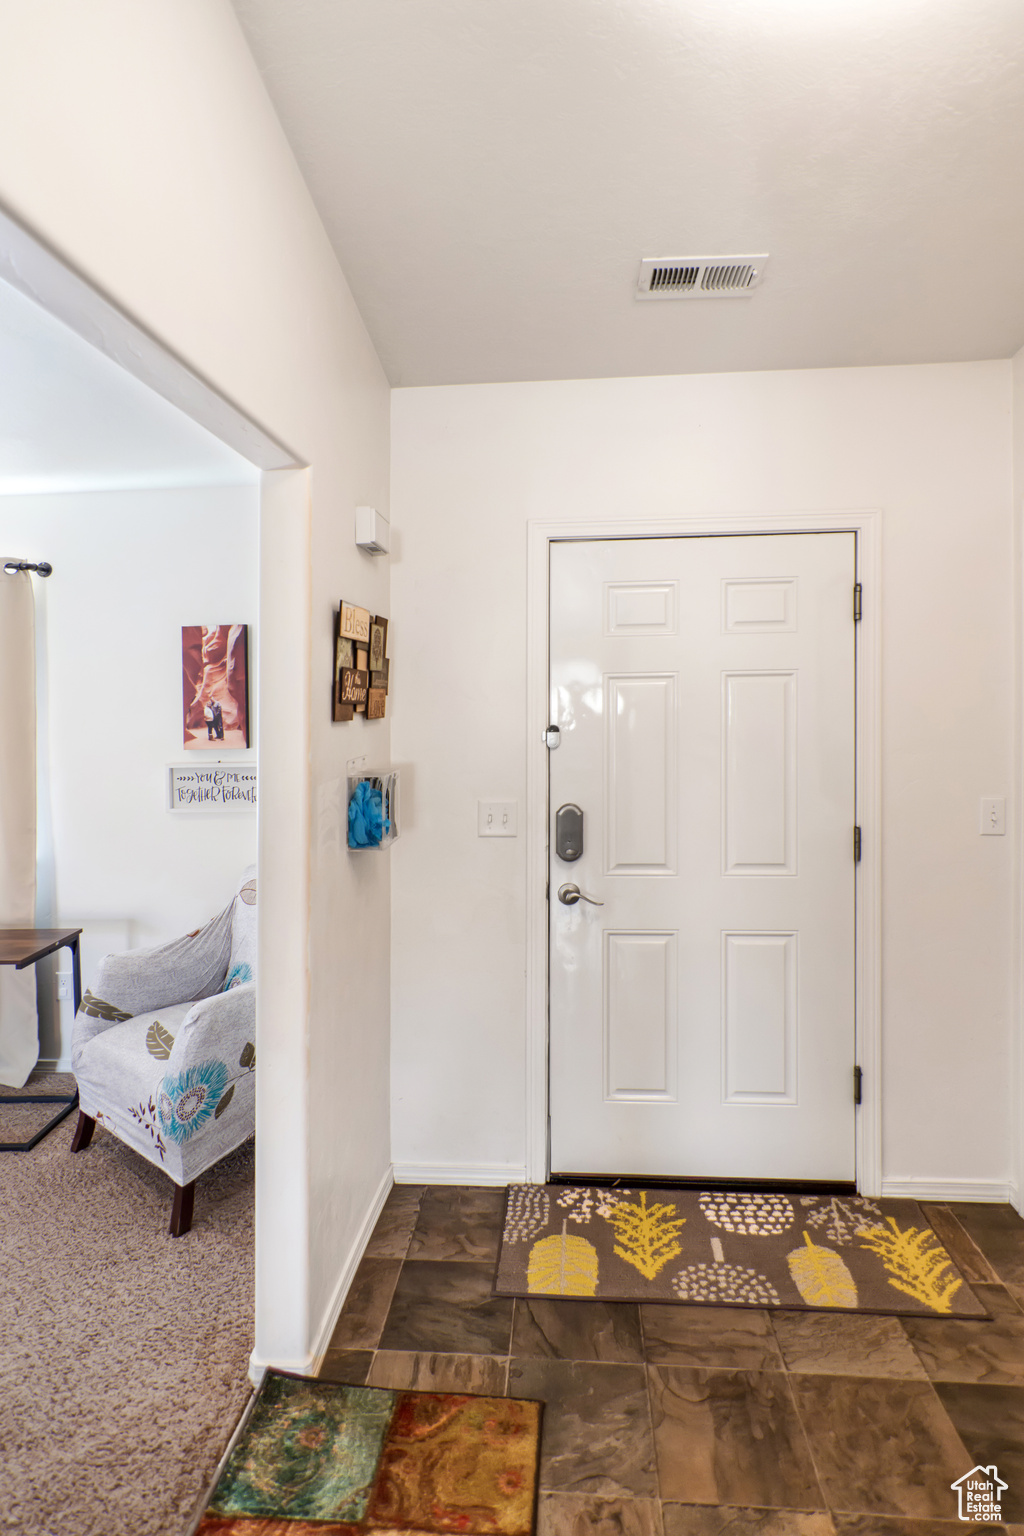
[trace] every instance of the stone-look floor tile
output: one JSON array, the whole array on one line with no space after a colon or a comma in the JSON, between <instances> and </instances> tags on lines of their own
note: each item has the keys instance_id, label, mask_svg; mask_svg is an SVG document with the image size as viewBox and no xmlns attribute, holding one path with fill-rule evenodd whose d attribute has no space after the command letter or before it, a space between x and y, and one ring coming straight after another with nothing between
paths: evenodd
<instances>
[{"instance_id":1,"label":"stone-look floor tile","mask_svg":"<svg viewBox=\"0 0 1024 1536\"><path fill-rule=\"evenodd\" d=\"M597 1362L641 1363L644 1358L638 1306L628 1303L516 1298L511 1351L512 1356L544 1357Z\"/></svg>"},{"instance_id":2,"label":"stone-look floor tile","mask_svg":"<svg viewBox=\"0 0 1024 1536\"><path fill-rule=\"evenodd\" d=\"M365 1385L367 1376L373 1357L373 1350L350 1350L328 1349L325 1355L318 1374L318 1379L335 1381L354 1385Z\"/></svg>"},{"instance_id":3,"label":"stone-look floor tile","mask_svg":"<svg viewBox=\"0 0 1024 1536\"><path fill-rule=\"evenodd\" d=\"M510 1361L508 1395L545 1401L541 1464L541 1489L546 1491L654 1498L657 1494L651 1425L644 1366L626 1364L600 1364L525 1358Z\"/></svg>"},{"instance_id":4,"label":"stone-look floor tile","mask_svg":"<svg viewBox=\"0 0 1024 1536\"><path fill-rule=\"evenodd\" d=\"M419 1213L420 1203L424 1191L422 1186L394 1186L391 1191L376 1224L366 1250L366 1255L402 1259L406 1256Z\"/></svg>"},{"instance_id":5,"label":"stone-look floor tile","mask_svg":"<svg viewBox=\"0 0 1024 1536\"><path fill-rule=\"evenodd\" d=\"M506 1191L501 1188L451 1187L430 1187L424 1193L408 1254L409 1259L452 1261L486 1261L496 1264L504 1218Z\"/></svg>"},{"instance_id":6,"label":"stone-look floor tile","mask_svg":"<svg viewBox=\"0 0 1024 1536\"><path fill-rule=\"evenodd\" d=\"M951 1212L982 1252L993 1268L998 1279L1007 1284L1024 1286L1024 1220L1007 1204L999 1204L958 1202L950 1205Z\"/></svg>"},{"instance_id":7,"label":"stone-look floor tile","mask_svg":"<svg viewBox=\"0 0 1024 1536\"><path fill-rule=\"evenodd\" d=\"M832 1518L825 1512L814 1512L726 1507L711 1508L667 1503L664 1507L664 1536L836 1536Z\"/></svg>"},{"instance_id":8,"label":"stone-look floor tile","mask_svg":"<svg viewBox=\"0 0 1024 1536\"><path fill-rule=\"evenodd\" d=\"M968 1451L971 1464L996 1465L1000 1475L1009 1485L1002 1507L1007 1522L1024 1523L1024 1387L936 1382L934 1388Z\"/></svg>"},{"instance_id":9,"label":"stone-look floor tile","mask_svg":"<svg viewBox=\"0 0 1024 1536\"><path fill-rule=\"evenodd\" d=\"M956 1518L949 1520L921 1520L900 1517L871 1515L840 1515L834 1516L836 1536L953 1536L954 1531L960 1536L976 1536L984 1531L989 1536L1014 1536L1022 1528L988 1524L979 1525L972 1522L961 1522ZM950 1493L955 1502L957 1495Z\"/></svg>"},{"instance_id":10,"label":"stone-look floor tile","mask_svg":"<svg viewBox=\"0 0 1024 1536\"><path fill-rule=\"evenodd\" d=\"M973 1289L978 1298L992 1315L992 1321L903 1318L902 1324L928 1375L935 1380L1024 1386L1024 1316L1003 1286L975 1283Z\"/></svg>"},{"instance_id":11,"label":"stone-look floor tile","mask_svg":"<svg viewBox=\"0 0 1024 1536\"><path fill-rule=\"evenodd\" d=\"M329 1345L331 1351L373 1349L377 1346L401 1268L400 1260L366 1256L360 1263Z\"/></svg>"},{"instance_id":12,"label":"stone-look floor tile","mask_svg":"<svg viewBox=\"0 0 1024 1536\"><path fill-rule=\"evenodd\" d=\"M936 1234L969 1284L993 1282L998 1279L989 1262L948 1205L923 1202L921 1208Z\"/></svg>"},{"instance_id":13,"label":"stone-look floor tile","mask_svg":"<svg viewBox=\"0 0 1024 1536\"><path fill-rule=\"evenodd\" d=\"M649 1373L653 1425L660 1489L663 1500L682 1503L811 1510L825 1507L785 1374L650 1366Z\"/></svg>"},{"instance_id":14,"label":"stone-look floor tile","mask_svg":"<svg viewBox=\"0 0 1024 1536\"><path fill-rule=\"evenodd\" d=\"M793 1373L814 1373L924 1379L926 1374L897 1318L862 1314L839 1314L820 1312L776 1311L771 1320L787 1367Z\"/></svg>"},{"instance_id":15,"label":"stone-look floor tile","mask_svg":"<svg viewBox=\"0 0 1024 1536\"><path fill-rule=\"evenodd\" d=\"M973 1465L936 1395L936 1388L928 1381L797 1375L789 1378L828 1506L834 1512L907 1515L922 1518L948 1518L950 1483Z\"/></svg>"},{"instance_id":16,"label":"stone-look floor tile","mask_svg":"<svg viewBox=\"0 0 1024 1536\"><path fill-rule=\"evenodd\" d=\"M659 1501L651 1499L608 1499L590 1496L557 1494L542 1494L539 1502L537 1531L539 1536L664 1536Z\"/></svg>"},{"instance_id":17,"label":"stone-look floor tile","mask_svg":"<svg viewBox=\"0 0 1024 1536\"><path fill-rule=\"evenodd\" d=\"M493 1264L407 1260L402 1267L387 1319L378 1342L381 1349L432 1353L436 1352L507 1355L511 1336L513 1299L492 1296Z\"/></svg>"},{"instance_id":18,"label":"stone-look floor tile","mask_svg":"<svg viewBox=\"0 0 1024 1536\"><path fill-rule=\"evenodd\" d=\"M640 1313L646 1359L649 1363L699 1367L718 1367L745 1370L782 1370L782 1364L767 1312L753 1308L654 1303L641 1305Z\"/></svg>"},{"instance_id":19,"label":"stone-look floor tile","mask_svg":"<svg viewBox=\"0 0 1024 1536\"><path fill-rule=\"evenodd\" d=\"M507 1359L483 1355L426 1353L381 1350L375 1353L365 1381L369 1386L436 1392L463 1392L488 1396L504 1396L506 1387Z\"/></svg>"}]
</instances>

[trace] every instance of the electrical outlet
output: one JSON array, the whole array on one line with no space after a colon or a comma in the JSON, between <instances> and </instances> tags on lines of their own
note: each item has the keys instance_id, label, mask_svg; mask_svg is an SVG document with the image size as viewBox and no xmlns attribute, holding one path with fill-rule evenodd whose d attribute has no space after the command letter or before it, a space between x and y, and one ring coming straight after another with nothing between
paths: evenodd
<instances>
[{"instance_id":1,"label":"electrical outlet","mask_svg":"<svg viewBox=\"0 0 1024 1536\"><path fill-rule=\"evenodd\" d=\"M56 976L58 1001L73 1001L73 973L56 972Z\"/></svg>"},{"instance_id":2,"label":"electrical outlet","mask_svg":"<svg viewBox=\"0 0 1024 1536\"><path fill-rule=\"evenodd\" d=\"M999 797L986 797L981 799L980 812L980 834L985 835L1005 835L1005 817L1006 805L1005 798Z\"/></svg>"},{"instance_id":3,"label":"electrical outlet","mask_svg":"<svg viewBox=\"0 0 1024 1536\"><path fill-rule=\"evenodd\" d=\"M517 837L517 802L478 802L478 835L482 837Z\"/></svg>"}]
</instances>

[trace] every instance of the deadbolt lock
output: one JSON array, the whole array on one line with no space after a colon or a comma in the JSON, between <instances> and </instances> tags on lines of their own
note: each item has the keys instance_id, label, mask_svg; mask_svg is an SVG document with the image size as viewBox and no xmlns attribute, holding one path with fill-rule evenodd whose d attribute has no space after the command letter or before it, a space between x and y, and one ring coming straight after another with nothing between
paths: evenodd
<instances>
[{"instance_id":1,"label":"deadbolt lock","mask_svg":"<svg viewBox=\"0 0 1024 1536\"><path fill-rule=\"evenodd\" d=\"M571 862L577 860L583 852L583 812L578 805L567 803L558 808L555 819L555 853L562 861Z\"/></svg>"}]
</instances>

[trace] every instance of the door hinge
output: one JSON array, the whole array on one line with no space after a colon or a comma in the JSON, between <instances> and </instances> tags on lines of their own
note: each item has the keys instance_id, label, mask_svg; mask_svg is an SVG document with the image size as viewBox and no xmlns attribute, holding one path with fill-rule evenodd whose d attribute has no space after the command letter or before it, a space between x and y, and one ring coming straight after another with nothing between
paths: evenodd
<instances>
[{"instance_id":1,"label":"door hinge","mask_svg":"<svg viewBox=\"0 0 1024 1536\"><path fill-rule=\"evenodd\" d=\"M853 616L854 622L859 622L862 618L862 584L858 582L854 584L853 595Z\"/></svg>"},{"instance_id":2,"label":"door hinge","mask_svg":"<svg viewBox=\"0 0 1024 1536\"><path fill-rule=\"evenodd\" d=\"M855 1065L854 1069L854 1104L858 1106L862 1103L862 1069L859 1065Z\"/></svg>"},{"instance_id":3,"label":"door hinge","mask_svg":"<svg viewBox=\"0 0 1024 1536\"><path fill-rule=\"evenodd\" d=\"M861 861L862 836L860 826L855 826L853 830L853 841L854 859L856 863Z\"/></svg>"}]
</instances>

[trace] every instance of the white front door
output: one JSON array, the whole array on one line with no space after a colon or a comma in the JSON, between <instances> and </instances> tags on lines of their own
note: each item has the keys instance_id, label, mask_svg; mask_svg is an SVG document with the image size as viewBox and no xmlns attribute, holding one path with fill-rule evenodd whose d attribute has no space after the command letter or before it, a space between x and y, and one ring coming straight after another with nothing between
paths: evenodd
<instances>
[{"instance_id":1,"label":"white front door","mask_svg":"<svg viewBox=\"0 0 1024 1536\"><path fill-rule=\"evenodd\" d=\"M854 1175L855 534L830 533L574 541L551 545L550 609L551 719L560 727L560 745L550 753L550 1108L552 1173L749 1179L852 1180ZM576 859L559 857L555 816L564 804L583 812L582 854ZM596 901L565 904L558 891L569 884ZM563 815L563 853L572 853L574 813Z\"/></svg>"}]
</instances>

